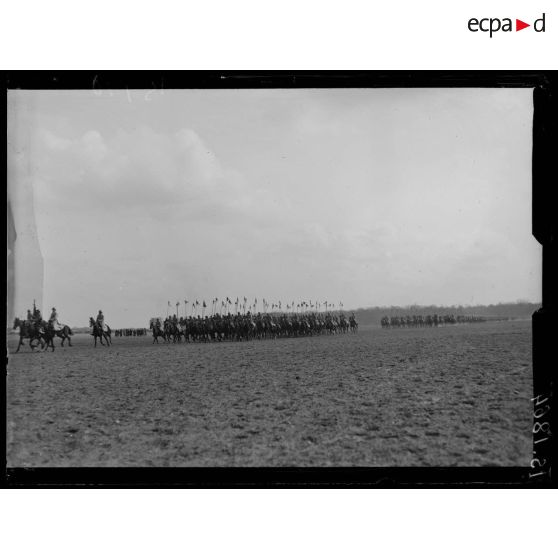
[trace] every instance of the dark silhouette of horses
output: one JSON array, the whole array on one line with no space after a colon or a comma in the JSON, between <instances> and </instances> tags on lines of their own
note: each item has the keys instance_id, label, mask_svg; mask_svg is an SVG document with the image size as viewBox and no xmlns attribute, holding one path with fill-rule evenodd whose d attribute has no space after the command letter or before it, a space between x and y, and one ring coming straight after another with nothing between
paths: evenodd
<instances>
[{"instance_id":1,"label":"dark silhouette of horses","mask_svg":"<svg viewBox=\"0 0 558 558\"><path fill-rule=\"evenodd\" d=\"M272 313L243 314L239 312L235 314L215 314L204 317L200 316L182 317L178 320L157 318L150 318L149 323L149 328L153 336L153 343L159 343L159 338L163 338L166 343L174 342L201 343L232 341L242 341L323 335L334 335L352 333L357 333L358 325L354 316L350 319L342 313L338 315L330 313L298 313L282 314L278 312Z\"/></svg>"},{"instance_id":2,"label":"dark silhouette of horses","mask_svg":"<svg viewBox=\"0 0 558 558\"><path fill-rule=\"evenodd\" d=\"M103 339L107 342L107 346L111 346L111 331L109 326L105 324L106 328L105 332L99 324L99 323L95 321L91 316L89 319L90 325L93 329L92 333L90 334L94 336L95 344L95 348L97 345L97 338L99 338L101 345L104 345Z\"/></svg>"},{"instance_id":3,"label":"dark silhouette of horses","mask_svg":"<svg viewBox=\"0 0 558 558\"><path fill-rule=\"evenodd\" d=\"M52 323L50 321L47 326L47 330L51 332L52 337L58 337L62 339L61 344L62 348L64 346L64 342L67 340L69 346L72 346L71 341L71 337L73 333L70 327L64 324L59 330L55 330Z\"/></svg>"},{"instance_id":4,"label":"dark silhouette of horses","mask_svg":"<svg viewBox=\"0 0 558 558\"><path fill-rule=\"evenodd\" d=\"M152 330L153 338L153 343L157 342L157 344L159 343L158 338L161 337L166 343L167 339L167 335L166 331L162 329L160 324L157 320L152 320L150 324L150 329Z\"/></svg>"},{"instance_id":5,"label":"dark silhouette of horses","mask_svg":"<svg viewBox=\"0 0 558 558\"><path fill-rule=\"evenodd\" d=\"M50 347L54 352L55 348L54 344L55 332L53 327L51 323L47 323L45 320L41 321L40 331L42 342L43 340L45 344L44 348L45 352Z\"/></svg>"},{"instance_id":6,"label":"dark silhouette of horses","mask_svg":"<svg viewBox=\"0 0 558 558\"><path fill-rule=\"evenodd\" d=\"M488 318L480 316L470 316L449 314L443 315L433 314L429 314L425 316L420 315L406 316L391 316L393 317L384 316L381 320L381 324L383 328L397 328L408 327L430 328L450 325L485 322Z\"/></svg>"},{"instance_id":7,"label":"dark silhouette of horses","mask_svg":"<svg viewBox=\"0 0 558 558\"><path fill-rule=\"evenodd\" d=\"M19 352L21 346L24 345L24 340L28 338L30 347L33 351L40 343L41 349L44 347L43 336L40 328L34 322L27 320L22 320L16 317L14 321L13 329L19 329L19 341L18 346L15 352ZM38 341L36 345L33 344L34 341Z\"/></svg>"},{"instance_id":8,"label":"dark silhouette of horses","mask_svg":"<svg viewBox=\"0 0 558 558\"><path fill-rule=\"evenodd\" d=\"M178 326L178 324L171 321L167 321L164 325L164 332L166 340L170 342L172 338L173 343L180 342L182 334L182 332Z\"/></svg>"},{"instance_id":9,"label":"dark silhouette of horses","mask_svg":"<svg viewBox=\"0 0 558 558\"><path fill-rule=\"evenodd\" d=\"M41 335L41 339L46 342L45 351L50 347L53 351L55 350L54 341L56 337L62 338L61 347L64 347L64 343L67 339L69 346L72 346L70 337L73 333L70 327L66 325L62 326L61 330L56 330L51 322L42 321L40 331Z\"/></svg>"}]
</instances>

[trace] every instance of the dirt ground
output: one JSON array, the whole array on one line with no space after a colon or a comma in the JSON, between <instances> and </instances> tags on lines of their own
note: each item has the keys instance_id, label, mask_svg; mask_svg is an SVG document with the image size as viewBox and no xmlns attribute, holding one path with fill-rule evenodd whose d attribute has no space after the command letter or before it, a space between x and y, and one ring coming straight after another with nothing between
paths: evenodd
<instances>
[{"instance_id":1,"label":"dirt ground","mask_svg":"<svg viewBox=\"0 0 558 558\"><path fill-rule=\"evenodd\" d=\"M531 417L532 377L530 320L403 330L362 329L358 334L236 343L153 345L151 337L116 338L112 347L93 347L93 339L86 334L74 335L72 348L60 348L57 340L55 353L32 353L27 346L9 357L7 384L7 458L9 467L71 466L528 466L531 455ZM17 338L10 335L7 343L12 352L17 345Z\"/></svg>"}]
</instances>

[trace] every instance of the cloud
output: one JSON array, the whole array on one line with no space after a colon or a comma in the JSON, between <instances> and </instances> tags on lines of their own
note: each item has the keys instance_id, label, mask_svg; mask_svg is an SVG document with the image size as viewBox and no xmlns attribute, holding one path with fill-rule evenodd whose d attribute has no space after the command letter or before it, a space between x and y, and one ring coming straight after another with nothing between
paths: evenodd
<instances>
[{"instance_id":1,"label":"cloud","mask_svg":"<svg viewBox=\"0 0 558 558\"><path fill-rule=\"evenodd\" d=\"M182 129L170 134L159 133L146 126L131 131L119 130L110 137L104 137L99 131L91 129L75 140L59 136L47 129L38 130L34 138L34 169L31 176L40 202L74 208L103 209L114 213L136 207L178 207L192 218L209 211L224 212L249 208L251 198L246 194L242 176L235 169L224 169L216 156L194 130ZM161 212L153 211L154 218L162 217Z\"/></svg>"}]
</instances>

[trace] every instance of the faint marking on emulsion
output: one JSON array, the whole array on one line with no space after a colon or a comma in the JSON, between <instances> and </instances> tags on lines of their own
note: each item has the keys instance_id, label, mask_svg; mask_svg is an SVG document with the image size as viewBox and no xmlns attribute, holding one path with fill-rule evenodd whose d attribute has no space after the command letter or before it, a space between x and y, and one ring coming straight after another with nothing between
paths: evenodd
<instances>
[{"instance_id":1,"label":"faint marking on emulsion","mask_svg":"<svg viewBox=\"0 0 558 558\"><path fill-rule=\"evenodd\" d=\"M11 323L15 317L15 310L14 306L15 302L15 270L14 251L17 235L14 223L13 214L11 206L11 201L8 193L7 214L7 242L8 246L7 259L7 301L8 321Z\"/></svg>"},{"instance_id":2,"label":"faint marking on emulsion","mask_svg":"<svg viewBox=\"0 0 558 558\"><path fill-rule=\"evenodd\" d=\"M42 312L43 296L44 262L37 231L34 202L34 196L31 173L33 168L32 161L26 160L24 165L21 160L29 153L30 133L27 126L22 125L20 116L27 108L22 100L16 96L9 94L8 99L8 186L7 191L8 213L8 274L7 303L8 317L10 321L17 315L32 307L33 298Z\"/></svg>"},{"instance_id":3,"label":"faint marking on emulsion","mask_svg":"<svg viewBox=\"0 0 558 558\"><path fill-rule=\"evenodd\" d=\"M13 311L17 313L24 310L21 305L32 306L35 299L37 306L44 314L43 301L44 260L37 232L34 204L30 203L31 207L22 208L19 217L14 217L14 228L16 236L13 249L14 266L13 285ZM28 186L31 190L31 194L33 197L32 186Z\"/></svg>"}]
</instances>

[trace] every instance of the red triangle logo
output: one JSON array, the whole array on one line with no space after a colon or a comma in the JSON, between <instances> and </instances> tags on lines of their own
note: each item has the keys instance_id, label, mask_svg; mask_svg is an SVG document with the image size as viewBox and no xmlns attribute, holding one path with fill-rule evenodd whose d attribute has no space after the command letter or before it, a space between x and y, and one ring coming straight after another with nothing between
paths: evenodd
<instances>
[{"instance_id":1,"label":"red triangle logo","mask_svg":"<svg viewBox=\"0 0 558 558\"><path fill-rule=\"evenodd\" d=\"M526 28L530 26L530 24L524 22L518 19L516 19L516 31L519 31Z\"/></svg>"}]
</instances>

